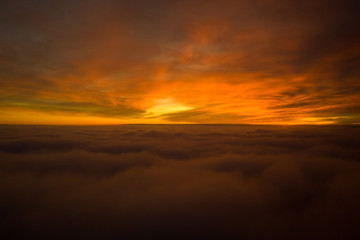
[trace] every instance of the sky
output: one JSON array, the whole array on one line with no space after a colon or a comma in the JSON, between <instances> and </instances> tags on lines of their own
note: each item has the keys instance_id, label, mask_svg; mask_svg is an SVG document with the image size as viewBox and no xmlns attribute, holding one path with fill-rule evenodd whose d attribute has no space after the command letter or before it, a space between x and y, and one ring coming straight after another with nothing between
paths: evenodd
<instances>
[{"instance_id":1,"label":"sky","mask_svg":"<svg viewBox=\"0 0 360 240\"><path fill-rule=\"evenodd\" d=\"M36 0L2 0L0 10L0 124L65 124L179 123L290 124L360 124L360 21L358 15L359 1L343 0L296 1L292 0L182 0L133 0L129 1L101 0L71 0L58 1Z\"/></svg>"}]
</instances>

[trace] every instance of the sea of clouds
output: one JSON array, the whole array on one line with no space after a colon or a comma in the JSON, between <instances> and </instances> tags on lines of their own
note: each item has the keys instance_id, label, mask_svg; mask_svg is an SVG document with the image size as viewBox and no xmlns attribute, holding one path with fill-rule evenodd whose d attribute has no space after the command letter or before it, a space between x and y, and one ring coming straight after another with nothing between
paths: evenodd
<instances>
[{"instance_id":1,"label":"sea of clouds","mask_svg":"<svg viewBox=\"0 0 360 240\"><path fill-rule=\"evenodd\" d=\"M360 128L356 126L258 126L236 125L133 125L111 126L10 126L2 125L0 129L0 193L1 231L11 239L27 239L33 237L52 239L195 239L201 238L209 239L359 239L360 231L358 224L360 213Z\"/></svg>"}]
</instances>

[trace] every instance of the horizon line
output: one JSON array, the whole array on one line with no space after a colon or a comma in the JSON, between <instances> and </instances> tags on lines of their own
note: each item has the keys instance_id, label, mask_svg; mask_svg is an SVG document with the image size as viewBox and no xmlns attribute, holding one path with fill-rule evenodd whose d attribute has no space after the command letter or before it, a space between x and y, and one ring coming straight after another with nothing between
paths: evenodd
<instances>
[{"instance_id":1,"label":"horizon line","mask_svg":"<svg viewBox=\"0 0 360 240\"><path fill-rule=\"evenodd\" d=\"M313 123L303 124L305 123L297 124L290 123L284 124L279 124L265 123L261 124L241 123L134 123L112 124L24 124L8 123L10 124L4 123L0 123L0 126L113 126L134 125L224 125L230 125L257 126L360 126L360 123L333 123L321 124Z\"/></svg>"}]
</instances>

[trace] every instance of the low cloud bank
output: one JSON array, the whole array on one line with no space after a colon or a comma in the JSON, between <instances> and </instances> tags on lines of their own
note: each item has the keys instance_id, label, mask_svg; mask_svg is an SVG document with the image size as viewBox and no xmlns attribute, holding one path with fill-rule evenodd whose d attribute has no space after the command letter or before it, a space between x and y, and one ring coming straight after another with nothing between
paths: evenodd
<instances>
[{"instance_id":1,"label":"low cloud bank","mask_svg":"<svg viewBox=\"0 0 360 240\"><path fill-rule=\"evenodd\" d=\"M360 214L360 148L360 128L347 126L295 126L289 127L229 125L124 125L120 126L63 127L59 126L1 126L0 131L0 210L2 214L2 232L12 239L24 239L33 236L56 239L73 238L95 239L115 237L129 239L195 239L201 237L221 239L356 239L360 236L356 220Z\"/></svg>"}]
</instances>

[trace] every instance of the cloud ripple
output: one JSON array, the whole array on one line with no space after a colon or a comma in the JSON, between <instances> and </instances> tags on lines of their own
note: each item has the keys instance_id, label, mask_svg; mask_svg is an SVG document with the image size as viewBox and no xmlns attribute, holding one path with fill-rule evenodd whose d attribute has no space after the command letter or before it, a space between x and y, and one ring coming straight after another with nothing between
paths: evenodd
<instances>
[{"instance_id":1,"label":"cloud ripple","mask_svg":"<svg viewBox=\"0 0 360 240\"><path fill-rule=\"evenodd\" d=\"M202 125L124 125L120 126L1 126L0 131L0 189L1 193L0 208L2 215L2 232L12 239L23 239L32 237L62 239L67 238L184 239L196 239L202 237L210 239L355 239L360 235L356 221L360 213L359 201L360 197L359 128L352 126L290 126Z\"/></svg>"}]
</instances>

